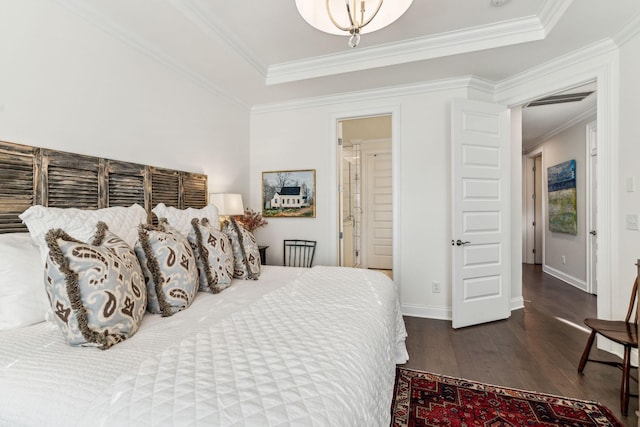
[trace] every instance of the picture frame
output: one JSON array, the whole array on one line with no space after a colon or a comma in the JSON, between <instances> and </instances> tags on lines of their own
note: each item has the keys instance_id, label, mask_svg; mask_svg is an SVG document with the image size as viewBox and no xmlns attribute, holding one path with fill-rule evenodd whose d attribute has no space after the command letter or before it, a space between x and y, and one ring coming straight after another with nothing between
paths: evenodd
<instances>
[{"instance_id":1,"label":"picture frame","mask_svg":"<svg viewBox=\"0 0 640 427\"><path fill-rule=\"evenodd\" d=\"M577 218L577 202L576 179L576 160L569 160L547 168L548 194L548 207L549 229L551 232L564 233L574 235L578 235Z\"/></svg>"},{"instance_id":2,"label":"picture frame","mask_svg":"<svg viewBox=\"0 0 640 427\"><path fill-rule=\"evenodd\" d=\"M283 217L316 218L316 173L315 169L307 169L305 170L293 170L271 171L262 172L262 216L266 218Z\"/></svg>"}]
</instances>

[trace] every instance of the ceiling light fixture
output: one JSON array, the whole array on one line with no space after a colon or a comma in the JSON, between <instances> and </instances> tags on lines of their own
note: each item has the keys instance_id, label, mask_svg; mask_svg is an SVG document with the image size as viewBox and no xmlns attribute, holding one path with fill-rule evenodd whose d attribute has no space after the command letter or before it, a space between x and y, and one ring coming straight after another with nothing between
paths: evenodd
<instances>
[{"instance_id":1,"label":"ceiling light fixture","mask_svg":"<svg viewBox=\"0 0 640 427\"><path fill-rule=\"evenodd\" d=\"M331 34L343 35L345 31L349 33L349 46L353 48L357 46L360 40L360 35L378 30L389 25L398 19L409 7L413 0L385 0L383 6L383 0L324 0L296 0L296 6L301 16L312 26L321 31Z\"/></svg>"}]
</instances>

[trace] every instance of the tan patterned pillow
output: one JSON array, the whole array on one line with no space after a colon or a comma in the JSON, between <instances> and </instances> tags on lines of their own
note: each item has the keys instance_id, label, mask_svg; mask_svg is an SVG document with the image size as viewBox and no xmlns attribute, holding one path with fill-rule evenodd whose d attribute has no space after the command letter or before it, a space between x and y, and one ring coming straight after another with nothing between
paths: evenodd
<instances>
[{"instance_id":1,"label":"tan patterned pillow","mask_svg":"<svg viewBox=\"0 0 640 427\"><path fill-rule=\"evenodd\" d=\"M234 273L234 257L231 243L227 235L211 226L207 218L200 220L194 218L191 223L192 225L192 230L189 234L188 238L196 256L196 261L198 266L200 281L200 290L214 293L218 293L230 286Z\"/></svg>"},{"instance_id":2,"label":"tan patterned pillow","mask_svg":"<svg viewBox=\"0 0 640 427\"><path fill-rule=\"evenodd\" d=\"M193 301L198 290L198 271L194 254L187 238L161 221L158 226L143 224L139 226L139 239L135 246L135 252L139 259L146 282L148 299L147 309L152 313L159 313L163 316L170 316L189 307Z\"/></svg>"},{"instance_id":3,"label":"tan patterned pillow","mask_svg":"<svg viewBox=\"0 0 640 427\"><path fill-rule=\"evenodd\" d=\"M237 223L232 216L229 221L226 222L223 230L229 238L231 242L235 261L234 274L234 278L257 280L260 274L261 262L258 245L252 233L247 230L241 225Z\"/></svg>"}]
</instances>

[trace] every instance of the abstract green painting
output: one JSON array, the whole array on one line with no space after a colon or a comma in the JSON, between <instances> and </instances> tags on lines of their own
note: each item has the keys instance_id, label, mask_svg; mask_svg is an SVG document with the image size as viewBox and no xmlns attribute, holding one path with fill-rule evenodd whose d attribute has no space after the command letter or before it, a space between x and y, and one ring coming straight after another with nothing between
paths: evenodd
<instances>
[{"instance_id":1,"label":"abstract green painting","mask_svg":"<svg viewBox=\"0 0 640 427\"><path fill-rule=\"evenodd\" d=\"M549 225L550 231L577 235L577 213L576 190L576 164L574 159L548 168L547 172L548 184L548 201Z\"/></svg>"}]
</instances>

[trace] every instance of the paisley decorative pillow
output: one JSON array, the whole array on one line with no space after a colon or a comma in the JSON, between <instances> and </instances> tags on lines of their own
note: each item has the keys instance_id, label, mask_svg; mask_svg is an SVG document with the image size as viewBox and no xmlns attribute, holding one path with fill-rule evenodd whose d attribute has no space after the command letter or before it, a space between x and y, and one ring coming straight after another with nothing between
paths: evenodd
<instances>
[{"instance_id":1,"label":"paisley decorative pillow","mask_svg":"<svg viewBox=\"0 0 640 427\"><path fill-rule=\"evenodd\" d=\"M135 246L135 252L139 259L146 282L148 299L147 310L153 313L159 313L163 316L169 316L189 307L193 301L198 290L199 280L195 257L187 238L167 225L165 220L161 220L160 224L156 226L143 224L139 226L139 239Z\"/></svg>"},{"instance_id":2,"label":"paisley decorative pillow","mask_svg":"<svg viewBox=\"0 0 640 427\"><path fill-rule=\"evenodd\" d=\"M234 278L257 280L260 274L261 262L258 245L252 233L247 230L241 225L237 223L233 217L230 217L230 221L226 221L223 231L229 238L231 242L235 261L234 268Z\"/></svg>"},{"instance_id":3,"label":"paisley decorative pillow","mask_svg":"<svg viewBox=\"0 0 640 427\"><path fill-rule=\"evenodd\" d=\"M192 230L189 234L188 239L196 255L196 260L199 272L200 281L199 285L201 291L209 291L213 293L218 293L230 286L234 272L234 257L230 240L225 234L211 226L207 218L200 220L194 218L191 223L192 225Z\"/></svg>"},{"instance_id":4,"label":"paisley decorative pillow","mask_svg":"<svg viewBox=\"0 0 640 427\"><path fill-rule=\"evenodd\" d=\"M145 312L147 295L144 289L144 279L135 254L127 243L109 231L105 223L98 222L93 242L89 244L76 240L60 229L51 229L45 237L49 250L45 267L45 285L56 320L69 344L75 346L96 346L102 349L106 349L130 337L136 333Z\"/></svg>"}]
</instances>

